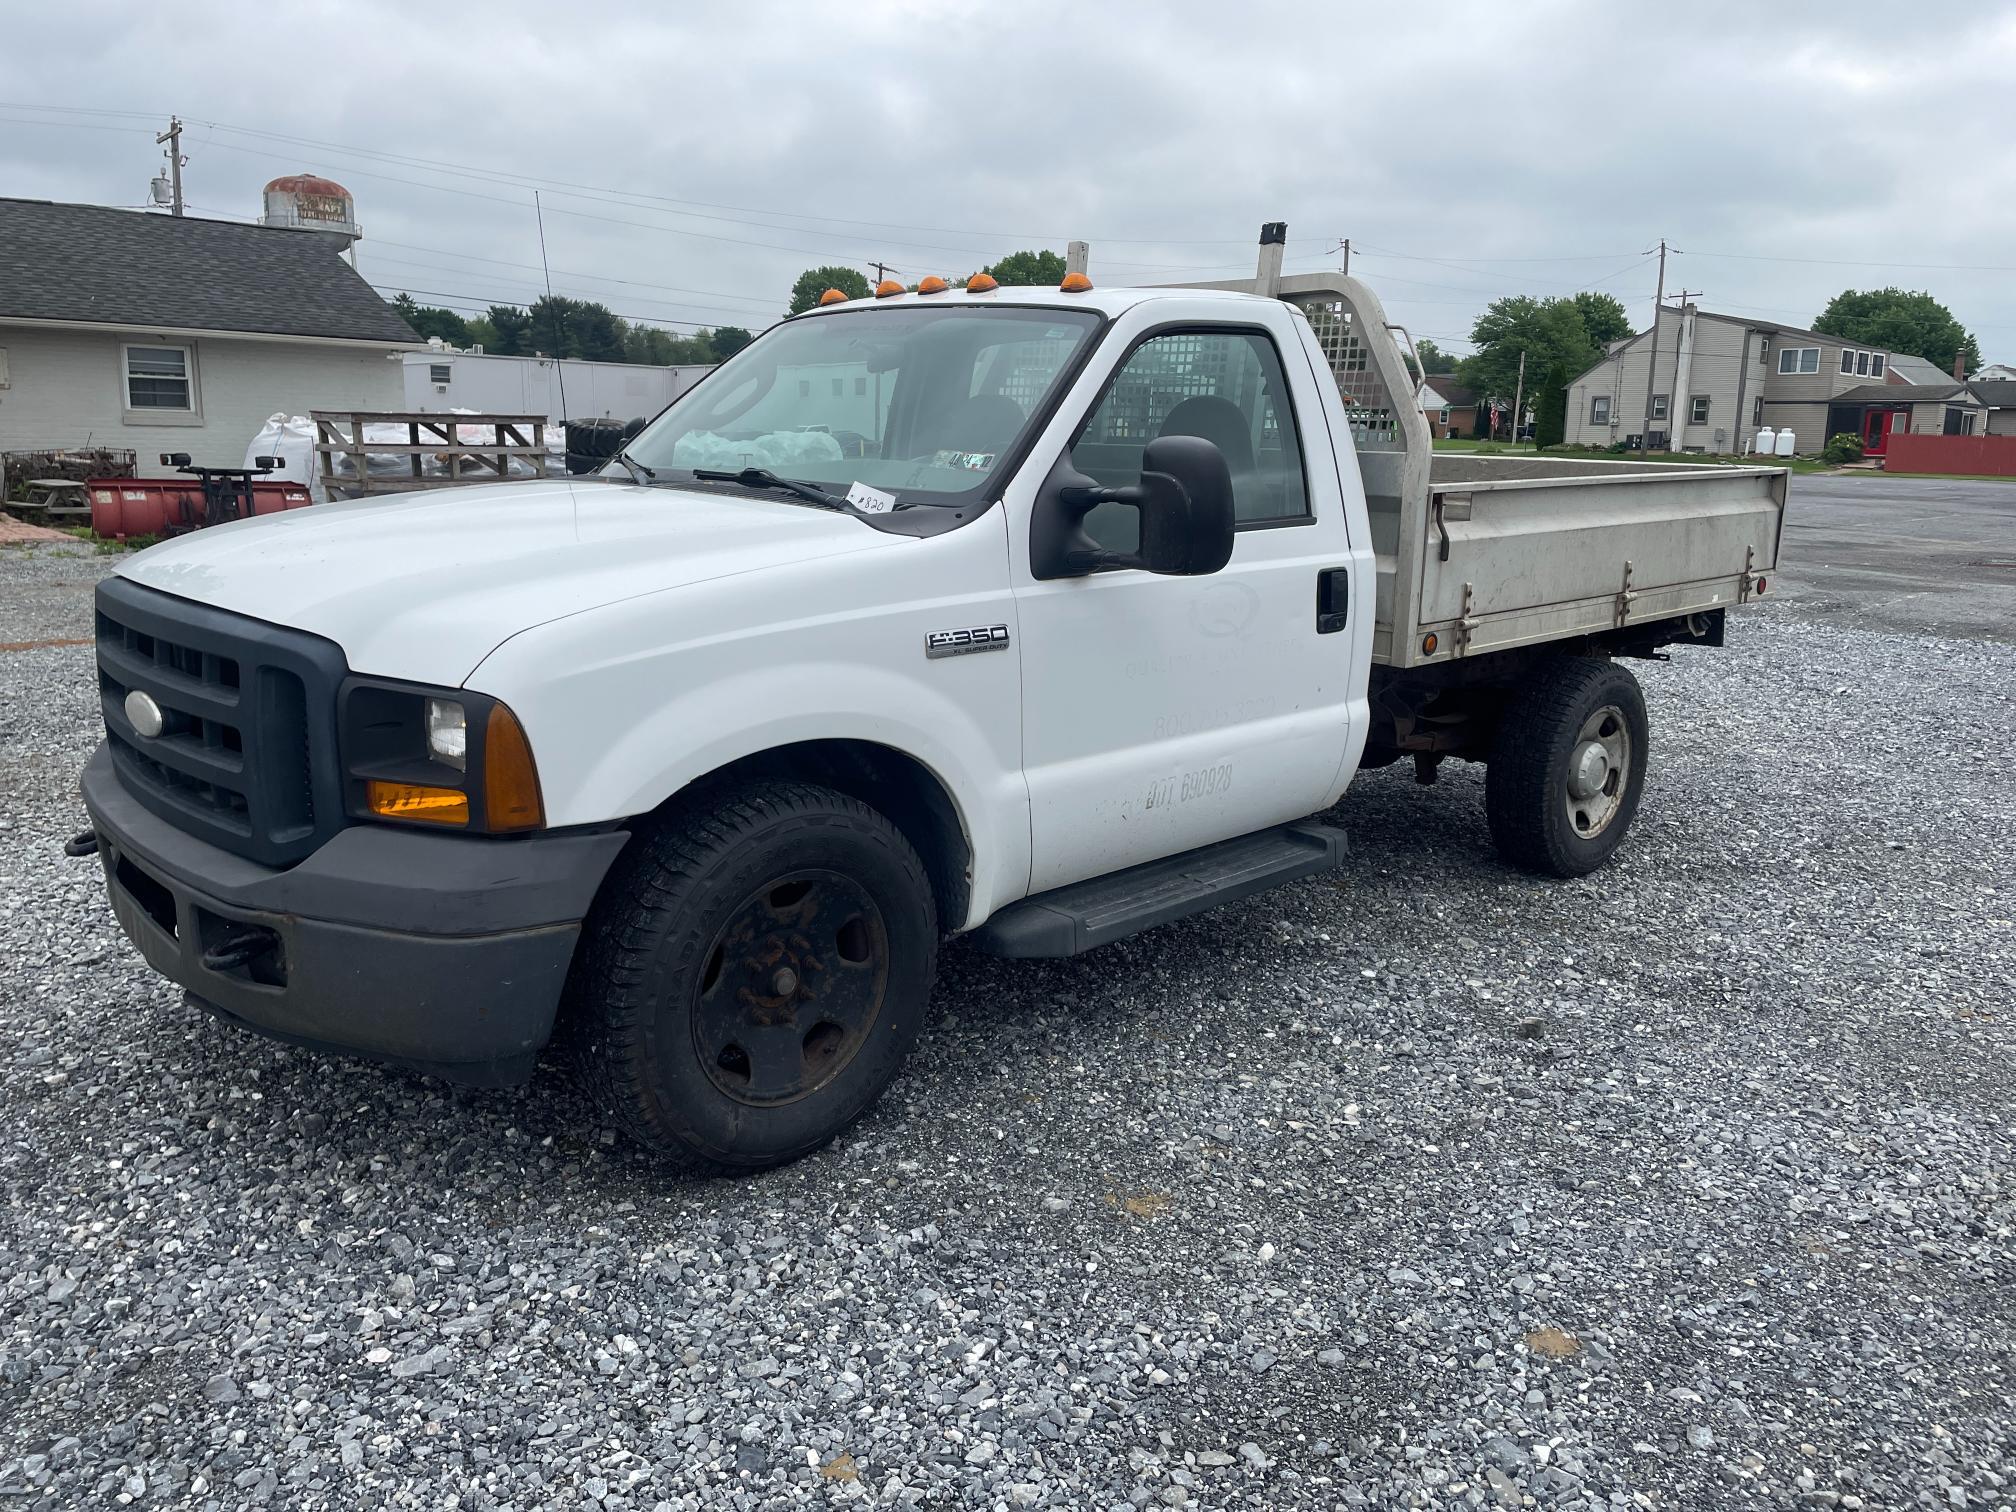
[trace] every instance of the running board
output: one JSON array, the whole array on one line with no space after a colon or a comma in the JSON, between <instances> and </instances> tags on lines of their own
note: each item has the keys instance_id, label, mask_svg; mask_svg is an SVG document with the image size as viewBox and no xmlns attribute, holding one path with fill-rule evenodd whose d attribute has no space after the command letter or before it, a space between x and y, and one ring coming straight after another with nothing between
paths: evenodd
<instances>
[{"instance_id":1,"label":"running board","mask_svg":"<svg viewBox=\"0 0 2016 1512\"><path fill-rule=\"evenodd\" d=\"M1336 866L1344 860L1348 845L1343 831L1310 820L1244 836L1033 896L996 911L973 935L980 948L1002 957L1051 958L1077 955L1136 932L1173 921Z\"/></svg>"}]
</instances>

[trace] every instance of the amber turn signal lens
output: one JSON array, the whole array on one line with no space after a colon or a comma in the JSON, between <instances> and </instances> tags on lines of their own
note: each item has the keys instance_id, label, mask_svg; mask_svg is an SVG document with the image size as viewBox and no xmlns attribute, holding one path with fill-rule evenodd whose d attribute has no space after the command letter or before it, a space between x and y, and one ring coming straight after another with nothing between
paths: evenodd
<instances>
[{"instance_id":1,"label":"amber turn signal lens","mask_svg":"<svg viewBox=\"0 0 2016 1512\"><path fill-rule=\"evenodd\" d=\"M1430 655L1434 654L1439 644L1439 638L1433 631L1423 635L1421 646L1423 654Z\"/></svg>"},{"instance_id":2,"label":"amber turn signal lens","mask_svg":"<svg viewBox=\"0 0 2016 1512\"><path fill-rule=\"evenodd\" d=\"M967 283L966 288L969 293L989 292L999 287L998 281L989 274L983 272L974 274Z\"/></svg>"},{"instance_id":3,"label":"amber turn signal lens","mask_svg":"<svg viewBox=\"0 0 2016 1512\"><path fill-rule=\"evenodd\" d=\"M1091 290L1093 285L1088 276L1081 272L1071 272L1066 274L1059 287L1062 292L1083 292Z\"/></svg>"},{"instance_id":4,"label":"amber turn signal lens","mask_svg":"<svg viewBox=\"0 0 2016 1512\"><path fill-rule=\"evenodd\" d=\"M389 818L465 827L469 822L469 805L467 795L458 789L372 780L367 783L366 808L373 814Z\"/></svg>"},{"instance_id":5,"label":"amber turn signal lens","mask_svg":"<svg viewBox=\"0 0 2016 1512\"><path fill-rule=\"evenodd\" d=\"M917 287L916 292L922 295L934 294L946 291L949 286L946 280L934 275L923 278Z\"/></svg>"},{"instance_id":6,"label":"amber turn signal lens","mask_svg":"<svg viewBox=\"0 0 2016 1512\"><path fill-rule=\"evenodd\" d=\"M512 712L501 703L493 705L486 724L483 768L486 827L493 832L543 827L543 808L536 769L527 738Z\"/></svg>"},{"instance_id":7,"label":"amber turn signal lens","mask_svg":"<svg viewBox=\"0 0 2016 1512\"><path fill-rule=\"evenodd\" d=\"M846 293L837 288L829 288L819 297L818 304L823 306L841 302L846 302L849 297Z\"/></svg>"},{"instance_id":8,"label":"amber turn signal lens","mask_svg":"<svg viewBox=\"0 0 2016 1512\"><path fill-rule=\"evenodd\" d=\"M885 279L875 288L875 298L885 298L900 295L905 292L903 285L897 280Z\"/></svg>"}]
</instances>

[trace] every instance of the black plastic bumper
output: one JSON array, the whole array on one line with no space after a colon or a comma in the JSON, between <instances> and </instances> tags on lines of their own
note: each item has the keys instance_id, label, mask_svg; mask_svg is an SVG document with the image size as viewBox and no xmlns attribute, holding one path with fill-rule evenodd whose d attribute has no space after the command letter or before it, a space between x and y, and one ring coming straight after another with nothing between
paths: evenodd
<instances>
[{"instance_id":1,"label":"black plastic bumper","mask_svg":"<svg viewBox=\"0 0 2016 1512\"><path fill-rule=\"evenodd\" d=\"M550 1035L583 917L628 833L566 833L500 841L360 824L342 830L301 863L286 870L270 869L195 838L151 813L124 791L102 744L81 779L116 917L150 964L212 1013L275 1038L384 1061L483 1086L525 1081Z\"/></svg>"}]
</instances>

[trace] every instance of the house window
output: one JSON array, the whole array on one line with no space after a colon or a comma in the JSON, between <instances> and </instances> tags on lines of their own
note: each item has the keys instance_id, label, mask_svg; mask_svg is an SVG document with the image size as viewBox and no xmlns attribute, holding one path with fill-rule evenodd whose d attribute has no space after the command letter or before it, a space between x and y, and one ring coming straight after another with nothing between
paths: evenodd
<instances>
[{"instance_id":1,"label":"house window","mask_svg":"<svg viewBox=\"0 0 2016 1512\"><path fill-rule=\"evenodd\" d=\"M1871 359L1871 376L1882 377L1885 370L1886 354L1874 354Z\"/></svg>"},{"instance_id":2,"label":"house window","mask_svg":"<svg viewBox=\"0 0 2016 1512\"><path fill-rule=\"evenodd\" d=\"M1852 374L1855 369L1855 353L1848 349L1844 348L1841 354L1840 365L1841 374Z\"/></svg>"},{"instance_id":3,"label":"house window","mask_svg":"<svg viewBox=\"0 0 2016 1512\"><path fill-rule=\"evenodd\" d=\"M134 410L194 412L189 348L173 346L126 346L124 350L127 409Z\"/></svg>"},{"instance_id":4,"label":"house window","mask_svg":"<svg viewBox=\"0 0 2016 1512\"><path fill-rule=\"evenodd\" d=\"M1857 353L1857 376L1865 376L1871 373L1871 354L1865 352Z\"/></svg>"},{"instance_id":5,"label":"house window","mask_svg":"<svg viewBox=\"0 0 2016 1512\"><path fill-rule=\"evenodd\" d=\"M1695 425L1706 424L1709 418L1711 395L1692 395L1690 399L1689 423Z\"/></svg>"},{"instance_id":6,"label":"house window","mask_svg":"<svg viewBox=\"0 0 2016 1512\"><path fill-rule=\"evenodd\" d=\"M862 396L866 394L866 380L865 376L857 376L854 380L854 392L856 396Z\"/></svg>"},{"instance_id":7,"label":"house window","mask_svg":"<svg viewBox=\"0 0 2016 1512\"><path fill-rule=\"evenodd\" d=\"M1760 395L1753 402L1753 418L1751 424L1755 427L1761 427L1764 416L1764 398Z\"/></svg>"},{"instance_id":8,"label":"house window","mask_svg":"<svg viewBox=\"0 0 2016 1512\"><path fill-rule=\"evenodd\" d=\"M1440 410L1439 421L1442 425L1447 426L1450 422L1451 410L1445 406Z\"/></svg>"},{"instance_id":9,"label":"house window","mask_svg":"<svg viewBox=\"0 0 2016 1512\"><path fill-rule=\"evenodd\" d=\"M1803 374L1813 374L1819 372L1820 356L1820 347L1786 347L1780 349L1777 370L1780 375Z\"/></svg>"},{"instance_id":10,"label":"house window","mask_svg":"<svg viewBox=\"0 0 2016 1512\"><path fill-rule=\"evenodd\" d=\"M834 378L831 382L831 394L836 397L842 396L844 389L844 383L842 379L838 378Z\"/></svg>"},{"instance_id":11,"label":"house window","mask_svg":"<svg viewBox=\"0 0 2016 1512\"><path fill-rule=\"evenodd\" d=\"M801 379L799 383L799 396L802 398L809 398L811 390L810 379Z\"/></svg>"},{"instance_id":12,"label":"house window","mask_svg":"<svg viewBox=\"0 0 2016 1512\"><path fill-rule=\"evenodd\" d=\"M1669 396L1665 394L1655 394L1652 399L1652 418L1657 421L1663 421L1668 418L1669 410Z\"/></svg>"},{"instance_id":13,"label":"house window","mask_svg":"<svg viewBox=\"0 0 2016 1512\"><path fill-rule=\"evenodd\" d=\"M1591 400L1590 424L1595 425L1606 425L1610 422L1611 400L1609 395L1594 395Z\"/></svg>"},{"instance_id":14,"label":"house window","mask_svg":"<svg viewBox=\"0 0 2016 1512\"><path fill-rule=\"evenodd\" d=\"M451 382L452 374L452 365L447 363L433 363L429 365L430 382L437 385L446 385Z\"/></svg>"}]
</instances>

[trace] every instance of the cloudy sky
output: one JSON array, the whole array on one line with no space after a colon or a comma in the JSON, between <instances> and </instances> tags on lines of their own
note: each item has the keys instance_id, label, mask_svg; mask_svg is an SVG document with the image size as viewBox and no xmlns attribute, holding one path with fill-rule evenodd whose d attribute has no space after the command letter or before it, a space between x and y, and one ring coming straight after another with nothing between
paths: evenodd
<instances>
[{"instance_id":1,"label":"cloudy sky","mask_svg":"<svg viewBox=\"0 0 2016 1512\"><path fill-rule=\"evenodd\" d=\"M1291 272L1334 266L1339 240L1413 333L1459 349L1477 311L1494 295L1603 289L1648 321L1656 268L1643 254L1663 236L1676 248L1667 285L1699 291L1703 307L1803 324L1839 289L1894 284L1932 290L1978 335L1987 360L2016 361L2016 140L2007 111L2016 65L2016 8L1996 1L1662 6L1578 0L1483 4L1015 3L686 4L243 4L189 0L164 8L72 0L60 6L7 5L0 57L0 195L139 206L161 158L152 136L173 111L187 122L185 188L193 213L251 219L270 176L309 169L346 183L360 206L362 270L381 288L466 310L537 296L540 253L532 190L541 190L554 288L669 327L768 323L803 268L829 261L958 275L1016 248L1090 240L1094 278L1112 284L1246 273L1260 221L1287 220Z\"/></svg>"}]
</instances>

